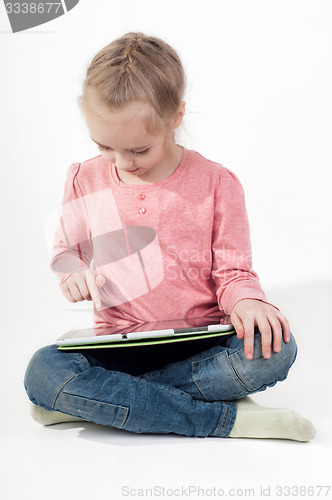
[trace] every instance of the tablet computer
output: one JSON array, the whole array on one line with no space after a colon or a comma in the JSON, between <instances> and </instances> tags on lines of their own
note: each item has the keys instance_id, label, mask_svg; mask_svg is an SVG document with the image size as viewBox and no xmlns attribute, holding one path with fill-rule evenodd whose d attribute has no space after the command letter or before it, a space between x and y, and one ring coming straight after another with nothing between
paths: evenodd
<instances>
[{"instance_id":1,"label":"tablet computer","mask_svg":"<svg viewBox=\"0 0 332 500\"><path fill-rule=\"evenodd\" d=\"M234 327L229 321L229 317L205 317L201 318L190 318L184 319L145 323L132 323L103 327L96 325L90 328L73 330L67 332L55 341L59 350L78 349L85 349L114 347L139 346L182 341L195 340L223 335L229 335L235 333Z\"/></svg>"}]
</instances>

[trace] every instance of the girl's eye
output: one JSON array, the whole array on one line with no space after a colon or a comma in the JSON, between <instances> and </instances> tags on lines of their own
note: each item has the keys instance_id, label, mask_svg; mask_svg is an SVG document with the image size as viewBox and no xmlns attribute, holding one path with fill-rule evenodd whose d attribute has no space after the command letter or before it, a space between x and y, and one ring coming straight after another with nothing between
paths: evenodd
<instances>
[{"instance_id":1,"label":"girl's eye","mask_svg":"<svg viewBox=\"0 0 332 500\"><path fill-rule=\"evenodd\" d=\"M147 150L139 151L133 150L132 152L137 156L143 155L144 154L148 152L149 148L145 149Z\"/></svg>"},{"instance_id":2,"label":"girl's eye","mask_svg":"<svg viewBox=\"0 0 332 500\"><path fill-rule=\"evenodd\" d=\"M143 155L144 154L148 152L149 148L145 149L147 150L140 151L132 150L132 154L133 153L137 156ZM107 151L111 150L111 148L102 146L101 145L97 145L98 149L101 151Z\"/></svg>"},{"instance_id":3,"label":"girl's eye","mask_svg":"<svg viewBox=\"0 0 332 500\"><path fill-rule=\"evenodd\" d=\"M97 145L98 149L101 151L106 151L110 149L111 148L100 146L102 145Z\"/></svg>"}]
</instances>

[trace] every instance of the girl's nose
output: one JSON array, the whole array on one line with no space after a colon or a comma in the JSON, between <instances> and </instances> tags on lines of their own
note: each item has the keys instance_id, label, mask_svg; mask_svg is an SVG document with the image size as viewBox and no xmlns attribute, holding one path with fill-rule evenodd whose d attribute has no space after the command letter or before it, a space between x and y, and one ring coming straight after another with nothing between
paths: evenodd
<instances>
[{"instance_id":1,"label":"girl's nose","mask_svg":"<svg viewBox=\"0 0 332 500\"><path fill-rule=\"evenodd\" d=\"M116 155L114 159L114 162L117 168L118 168L121 170L129 170L133 168L133 160L127 156L121 155Z\"/></svg>"}]
</instances>

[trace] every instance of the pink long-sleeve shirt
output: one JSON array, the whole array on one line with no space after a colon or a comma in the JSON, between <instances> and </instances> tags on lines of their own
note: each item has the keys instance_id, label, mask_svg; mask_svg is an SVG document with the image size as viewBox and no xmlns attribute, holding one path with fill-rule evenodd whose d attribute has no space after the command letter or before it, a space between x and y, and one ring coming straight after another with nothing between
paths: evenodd
<instances>
[{"instance_id":1,"label":"pink long-sleeve shirt","mask_svg":"<svg viewBox=\"0 0 332 500\"><path fill-rule=\"evenodd\" d=\"M257 299L268 303L252 265L250 237L243 189L237 177L227 168L206 159L197 152L183 148L182 159L177 169L168 177L153 184L139 185L123 183L118 177L115 166L99 156L80 163L74 163L68 168L62 204L62 215L55 234L52 257L50 266L62 283L74 272L92 267L105 277L106 283L100 290L102 305L98 310L94 307L93 318L95 325L99 327L120 324L161 321L185 318L227 316L238 301L246 298Z\"/></svg>"}]
</instances>

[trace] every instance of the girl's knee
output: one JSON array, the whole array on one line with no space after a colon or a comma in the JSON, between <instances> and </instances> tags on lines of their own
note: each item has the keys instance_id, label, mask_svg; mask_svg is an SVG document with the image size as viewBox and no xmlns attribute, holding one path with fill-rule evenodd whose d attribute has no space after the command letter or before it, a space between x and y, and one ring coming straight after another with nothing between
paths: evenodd
<instances>
[{"instance_id":1,"label":"girl's knee","mask_svg":"<svg viewBox=\"0 0 332 500\"><path fill-rule=\"evenodd\" d=\"M287 378L289 371L291 367L295 361L297 354L297 345L294 337L291 333L290 337L290 341L286 343L282 339L281 346L281 350L278 352L274 352L271 345L271 357L267 360L261 356L257 363L262 367L265 365L265 373L266 379L263 385L269 386L273 386L278 382L285 380Z\"/></svg>"},{"instance_id":2,"label":"girl's knee","mask_svg":"<svg viewBox=\"0 0 332 500\"><path fill-rule=\"evenodd\" d=\"M33 403L38 404L42 403L42 398L39 397L41 392L42 392L41 387L52 370L52 366L50 362L50 358L52 357L52 351L56 346L51 345L42 348L35 352L30 361L26 369L24 380L24 386L27 393L30 399Z\"/></svg>"},{"instance_id":3,"label":"girl's knee","mask_svg":"<svg viewBox=\"0 0 332 500\"><path fill-rule=\"evenodd\" d=\"M290 337L290 341L286 343L286 342L282 341L281 345L281 349L279 353L275 353L275 358L276 362L274 368L277 372L278 376L281 377L277 380L283 380L286 378L291 367L295 361L297 354L297 345L294 337L291 333Z\"/></svg>"},{"instance_id":4,"label":"girl's knee","mask_svg":"<svg viewBox=\"0 0 332 500\"><path fill-rule=\"evenodd\" d=\"M49 410L52 410L58 393L65 383L79 373L91 366L83 355L79 353L71 353L58 350L56 345L49 345L38 350L32 357L26 369L24 380L24 386L30 400L35 404L44 407Z\"/></svg>"},{"instance_id":5,"label":"girl's knee","mask_svg":"<svg viewBox=\"0 0 332 500\"><path fill-rule=\"evenodd\" d=\"M271 357L267 359L263 357L260 332L257 330L255 334L254 347L254 356L252 360L247 360L245 356L243 345L241 348L229 353L229 358L235 373L248 392L246 393L252 393L262 391L269 387L274 386L277 382L285 380L291 367L296 359L297 351L296 342L292 334L288 343L282 342L280 352L271 351Z\"/></svg>"}]
</instances>

